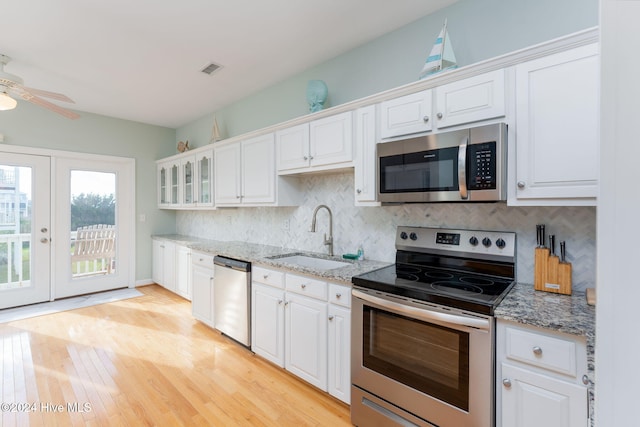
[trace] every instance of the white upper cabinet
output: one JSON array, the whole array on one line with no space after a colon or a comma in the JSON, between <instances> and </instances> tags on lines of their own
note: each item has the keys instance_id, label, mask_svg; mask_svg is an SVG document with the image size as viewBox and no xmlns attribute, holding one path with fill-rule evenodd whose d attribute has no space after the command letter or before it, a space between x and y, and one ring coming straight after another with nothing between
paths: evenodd
<instances>
[{"instance_id":1,"label":"white upper cabinet","mask_svg":"<svg viewBox=\"0 0 640 427\"><path fill-rule=\"evenodd\" d=\"M285 129L276 132L277 169L279 174L301 173L320 170L324 170L352 166L353 158L352 111L327 117Z\"/></svg>"},{"instance_id":2,"label":"white upper cabinet","mask_svg":"<svg viewBox=\"0 0 640 427\"><path fill-rule=\"evenodd\" d=\"M313 167L352 162L353 158L352 111L316 120L310 122L310 166Z\"/></svg>"},{"instance_id":3,"label":"white upper cabinet","mask_svg":"<svg viewBox=\"0 0 640 427\"><path fill-rule=\"evenodd\" d=\"M214 207L213 186L213 149L210 149L196 154L196 193L197 207Z\"/></svg>"},{"instance_id":4,"label":"white upper cabinet","mask_svg":"<svg viewBox=\"0 0 640 427\"><path fill-rule=\"evenodd\" d=\"M242 204L271 203L275 202L275 154L274 133L265 135L247 140L242 142L241 168L242 174Z\"/></svg>"},{"instance_id":5,"label":"white upper cabinet","mask_svg":"<svg viewBox=\"0 0 640 427\"><path fill-rule=\"evenodd\" d=\"M275 162L275 142L273 132L242 141L215 147L214 161L215 203L217 207L224 206L293 206L299 204L299 191L296 178L276 177Z\"/></svg>"},{"instance_id":6,"label":"white upper cabinet","mask_svg":"<svg viewBox=\"0 0 640 427\"><path fill-rule=\"evenodd\" d=\"M430 89L386 101L381 103L380 135L383 139L423 132L505 116L506 101L505 94L505 71L501 69L446 84Z\"/></svg>"},{"instance_id":7,"label":"white upper cabinet","mask_svg":"<svg viewBox=\"0 0 640 427\"><path fill-rule=\"evenodd\" d=\"M595 205L598 188L599 152L599 61L597 44L591 44L516 65L516 112L515 161L510 157L510 165L515 167L515 174L510 173L509 204L552 205Z\"/></svg>"},{"instance_id":8,"label":"white upper cabinet","mask_svg":"<svg viewBox=\"0 0 640 427\"><path fill-rule=\"evenodd\" d=\"M372 105L355 110L355 157L354 161L355 199L356 205L377 205L376 201L377 195L376 170L376 145L377 141L376 130L376 105Z\"/></svg>"},{"instance_id":9,"label":"white upper cabinet","mask_svg":"<svg viewBox=\"0 0 640 427\"><path fill-rule=\"evenodd\" d=\"M157 165L157 203L160 208L166 207L169 205L170 195L170 179L169 164L166 162Z\"/></svg>"},{"instance_id":10,"label":"white upper cabinet","mask_svg":"<svg viewBox=\"0 0 640 427\"><path fill-rule=\"evenodd\" d=\"M440 128L496 118L505 116L506 99L505 94L505 71L501 69L440 86L435 89L435 127Z\"/></svg>"},{"instance_id":11,"label":"white upper cabinet","mask_svg":"<svg viewBox=\"0 0 640 427\"><path fill-rule=\"evenodd\" d=\"M216 147L214 153L214 171L215 203L217 206L241 204L241 145L238 141L237 143L229 144Z\"/></svg>"},{"instance_id":12,"label":"white upper cabinet","mask_svg":"<svg viewBox=\"0 0 640 427\"><path fill-rule=\"evenodd\" d=\"M277 168L278 172L309 167L309 123L303 123L303 124L280 130L276 132L277 150Z\"/></svg>"},{"instance_id":13,"label":"white upper cabinet","mask_svg":"<svg viewBox=\"0 0 640 427\"><path fill-rule=\"evenodd\" d=\"M433 121L431 116L432 110L432 90L428 89L423 91L385 101L380 104L380 134L381 138L389 138L409 134L431 131Z\"/></svg>"},{"instance_id":14,"label":"white upper cabinet","mask_svg":"<svg viewBox=\"0 0 640 427\"><path fill-rule=\"evenodd\" d=\"M213 168L213 148L203 150L191 151L157 162L157 179L158 207L166 209L182 209L213 208L213 182L212 178Z\"/></svg>"},{"instance_id":15,"label":"white upper cabinet","mask_svg":"<svg viewBox=\"0 0 640 427\"><path fill-rule=\"evenodd\" d=\"M180 196L180 203L182 207L190 207L195 206L196 202L195 169L196 169L195 162L195 155L191 155L183 158L182 157L180 162L181 166L180 187L181 187Z\"/></svg>"}]
</instances>

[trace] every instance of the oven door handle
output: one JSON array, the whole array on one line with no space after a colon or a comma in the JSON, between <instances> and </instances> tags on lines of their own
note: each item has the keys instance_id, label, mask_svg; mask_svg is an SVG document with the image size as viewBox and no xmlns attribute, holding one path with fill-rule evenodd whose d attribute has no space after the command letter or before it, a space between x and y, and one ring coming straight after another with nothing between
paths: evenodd
<instances>
[{"instance_id":1,"label":"oven door handle","mask_svg":"<svg viewBox=\"0 0 640 427\"><path fill-rule=\"evenodd\" d=\"M478 319L426 310L405 305L367 294L353 288L352 293L353 296L388 309L392 310L397 313L406 315L410 317L425 321L437 321L448 324L475 328L489 330L490 326L489 320L483 319Z\"/></svg>"},{"instance_id":2,"label":"oven door handle","mask_svg":"<svg viewBox=\"0 0 640 427\"><path fill-rule=\"evenodd\" d=\"M466 172L467 154L467 149L469 138L465 137L461 142L458 149L458 178L459 190L460 198L464 200L468 199L468 193Z\"/></svg>"}]
</instances>

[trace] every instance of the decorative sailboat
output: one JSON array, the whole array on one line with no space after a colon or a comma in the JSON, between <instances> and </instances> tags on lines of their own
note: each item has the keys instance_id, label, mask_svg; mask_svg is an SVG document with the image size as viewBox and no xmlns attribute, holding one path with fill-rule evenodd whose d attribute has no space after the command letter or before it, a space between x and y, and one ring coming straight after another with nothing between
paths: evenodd
<instances>
[{"instance_id":1,"label":"decorative sailboat","mask_svg":"<svg viewBox=\"0 0 640 427\"><path fill-rule=\"evenodd\" d=\"M446 70L457 68L456 58L452 48L447 29L447 20L445 20L443 27L439 34L420 74L419 79L423 79L430 75Z\"/></svg>"},{"instance_id":2,"label":"decorative sailboat","mask_svg":"<svg viewBox=\"0 0 640 427\"><path fill-rule=\"evenodd\" d=\"M211 135L210 142L216 142L222 139L221 136L217 120L215 115L214 114L213 121L212 133Z\"/></svg>"}]
</instances>

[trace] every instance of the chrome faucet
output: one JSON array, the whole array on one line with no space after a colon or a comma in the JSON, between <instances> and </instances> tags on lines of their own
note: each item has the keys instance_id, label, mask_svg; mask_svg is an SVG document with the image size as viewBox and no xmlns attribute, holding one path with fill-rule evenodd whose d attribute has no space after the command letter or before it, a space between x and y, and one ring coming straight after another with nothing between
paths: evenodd
<instances>
[{"instance_id":1,"label":"chrome faucet","mask_svg":"<svg viewBox=\"0 0 640 427\"><path fill-rule=\"evenodd\" d=\"M315 208L313 213L312 224L311 222L310 232L316 232L316 219L317 213L320 208L324 208L328 211L329 217L329 237L327 238L326 232L324 235L324 245L328 246L328 255L333 257L333 246L332 223L332 213L329 207L325 205L320 205Z\"/></svg>"}]
</instances>

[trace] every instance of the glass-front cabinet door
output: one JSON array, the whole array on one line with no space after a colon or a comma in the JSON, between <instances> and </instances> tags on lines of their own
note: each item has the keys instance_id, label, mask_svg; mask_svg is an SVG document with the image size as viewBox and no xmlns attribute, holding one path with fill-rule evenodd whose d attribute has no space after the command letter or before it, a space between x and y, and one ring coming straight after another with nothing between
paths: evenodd
<instances>
[{"instance_id":1,"label":"glass-front cabinet door","mask_svg":"<svg viewBox=\"0 0 640 427\"><path fill-rule=\"evenodd\" d=\"M157 168L158 178L158 206L163 207L169 204L169 169L167 164L158 164Z\"/></svg>"},{"instance_id":2,"label":"glass-front cabinet door","mask_svg":"<svg viewBox=\"0 0 640 427\"><path fill-rule=\"evenodd\" d=\"M171 206L176 206L180 203L179 192L180 161L176 160L170 164L170 197L169 201Z\"/></svg>"},{"instance_id":3,"label":"glass-front cabinet door","mask_svg":"<svg viewBox=\"0 0 640 427\"><path fill-rule=\"evenodd\" d=\"M213 150L207 150L207 151L200 153L196 156L196 161L197 177L196 181L197 185L197 203L199 207L213 207L213 183L212 179L213 175Z\"/></svg>"},{"instance_id":4,"label":"glass-front cabinet door","mask_svg":"<svg viewBox=\"0 0 640 427\"><path fill-rule=\"evenodd\" d=\"M181 179L182 189L181 206L191 206L195 204L196 200L196 188L194 183L195 175L195 156L189 156L181 160Z\"/></svg>"}]
</instances>

